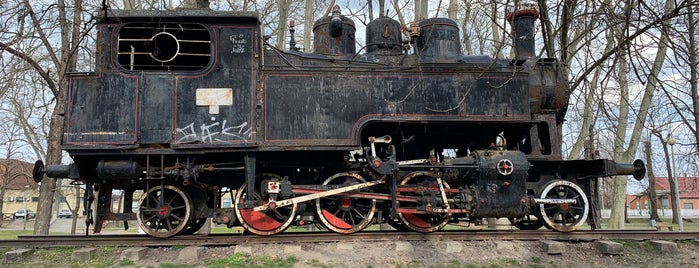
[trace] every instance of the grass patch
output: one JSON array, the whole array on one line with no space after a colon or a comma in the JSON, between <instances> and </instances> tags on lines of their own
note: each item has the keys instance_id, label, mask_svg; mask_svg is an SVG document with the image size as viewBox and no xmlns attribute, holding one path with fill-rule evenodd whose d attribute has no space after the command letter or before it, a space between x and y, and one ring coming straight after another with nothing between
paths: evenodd
<instances>
[{"instance_id":1,"label":"grass patch","mask_svg":"<svg viewBox=\"0 0 699 268\"><path fill-rule=\"evenodd\" d=\"M187 245L174 245L170 247L172 248L170 249L175 250L180 250L187 247Z\"/></svg>"},{"instance_id":2,"label":"grass patch","mask_svg":"<svg viewBox=\"0 0 699 268\"><path fill-rule=\"evenodd\" d=\"M446 266L449 267L456 267L479 268L502 268L527 267L532 268L545 267L540 264L526 265L522 263L518 260L514 258L498 258L483 262L475 263L462 264L455 262L460 266ZM448 264L454 263L453 261Z\"/></svg>"},{"instance_id":3,"label":"grass patch","mask_svg":"<svg viewBox=\"0 0 699 268\"><path fill-rule=\"evenodd\" d=\"M642 246L638 241L628 240L617 240L613 242L621 243L624 248L628 248L633 250L637 250L643 247Z\"/></svg>"},{"instance_id":4,"label":"grass patch","mask_svg":"<svg viewBox=\"0 0 699 268\"><path fill-rule=\"evenodd\" d=\"M447 268L459 268L463 267L461 263L457 260L453 260L447 263L446 263L444 267Z\"/></svg>"},{"instance_id":5,"label":"grass patch","mask_svg":"<svg viewBox=\"0 0 699 268\"><path fill-rule=\"evenodd\" d=\"M313 260L308 260L303 264L307 267L327 268L337 267L335 266L337 265L331 264L321 263L320 261L316 259L311 259Z\"/></svg>"},{"instance_id":6,"label":"grass patch","mask_svg":"<svg viewBox=\"0 0 699 268\"><path fill-rule=\"evenodd\" d=\"M177 264L164 263L159 265L159 268L187 268L196 267L195 265Z\"/></svg>"},{"instance_id":7,"label":"grass patch","mask_svg":"<svg viewBox=\"0 0 699 268\"><path fill-rule=\"evenodd\" d=\"M126 259L122 259L119 263L119 266L134 266L135 264L135 262L133 260L125 258Z\"/></svg>"},{"instance_id":8,"label":"grass patch","mask_svg":"<svg viewBox=\"0 0 699 268\"><path fill-rule=\"evenodd\" d=\"M0 232L0 240L16 240L19 235L33 235L33 230L3 230L1 231Z\"/></svg>"},{"instance_id":9,"label":"grass patch","mask_svg":"<svg viewBox=\"0 0 699 268\"><path fill-rule=\"evenodd\" d=\"M68 256L71 256L72 252L77 249L73 247L63 247L59 248L45 249L40 249L36 250L35 255L39 256L41 259L46 260L50 260L61 261L61 259L65 259L67 255Z\"/></svg>"},{"instance_id":10,"label":"grass patch","mask_svg":"<svg viewBox=\"0 0 699 268\"><path fill-rule=\"evenodd\" d=\"M132 266L125 259L116 264L114 258L115 254L119 254L120 249L115 247L105 247L99 248L96 255L90 261L73 261L70 257L77 248L69 247L63 247L61 248L37 249L30 259L20 267L27 267L30 262L31 266L44 267L87 267L104 268L117 266Z\"/></svg>"},{"instance_id":11,"label":"grass patch","mask_svg":"<svg viewBox=\"0 0 699 268\"><path fill-rule=\"evenodd\" d=\"M264 268L282 268L293 267L298 261L295 257L291 256L286 258L282 258L270 256L252 256L237 253L229 255L224 258L204 261L207 267L216 268L239 267Z\"/></svg>"}]
</instances>

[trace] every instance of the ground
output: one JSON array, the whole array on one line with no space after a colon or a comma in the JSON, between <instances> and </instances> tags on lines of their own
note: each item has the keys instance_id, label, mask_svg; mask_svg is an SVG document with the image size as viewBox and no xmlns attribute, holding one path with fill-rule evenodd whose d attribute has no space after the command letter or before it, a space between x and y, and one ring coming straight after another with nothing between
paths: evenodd
<instances>
[{"instance_id":1,"label":"ground","mask_svg":"<svg viewBox=\"0 0 699 268\"><path fill-rule=\"evenodd\" d=\"M593 247L593 243L566 243L564 253L560 255L549 255L545 253L541 241L472 241L460 242L463 246L459 252L446 254L446 241L424 241L411 243L412 250L397 249L394 242L380 243L355 241L340 245L334 243L305 244L300 246L300 250L295 246L277 244L265 245L256 245L249 247L254 256L268 256L278 259L284 259L291 255L298 259L294 267L574 267L696 267L699 262L699 246L691 242L678 242L678 253L661 253L654 251L648 242L624 242L624 254L612 255L601 254ZM203 259L217 259L235 253L235 247L214 247L205 249L199 260L178 260L179 249L151 249L146 259L133 263L138 266L157 266L164 262L179 264L204 265Z\"/></svg>"},{"instance_id":2,"label":"ground","mask_svg":"<svg viewBox=\"0 0 699 268\"><path fill-rule=\"evenodd\" d=\"M617 255L600 254L594 247L594 242L565 243L564 254L556 255L546 254L542 241L434 241L388 242L352 241L337 243L242 245L226 247L205 247L198 257L182 258L185 247L159 248L148 248L145 258L138 260L127 259L122 253L126 248L100 248L98 256L93 262L77 263L69 259L73 249L38 250L19 263L1 265L7 267L48 266L67 267L245 267L256 265L260 267L448 267L563 267L567 268L586 267L696 267L699 262L699 242L689 240L685 241L676 241L678 251L673 253L662 253L652 248L650 241L615 241L623 244L623 254ZM70 226L70 219L58 219L54 226Z\"/></svg>"}]
</instances>

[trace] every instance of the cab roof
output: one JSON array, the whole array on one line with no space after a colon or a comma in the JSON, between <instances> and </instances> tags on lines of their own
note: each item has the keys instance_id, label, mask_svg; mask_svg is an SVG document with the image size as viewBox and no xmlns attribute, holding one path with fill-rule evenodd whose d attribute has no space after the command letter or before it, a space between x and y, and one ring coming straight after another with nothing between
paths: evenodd
<instances>
[{"instance_id":1,"label":"cab roof","mask_svg":"<svg viewBox=\"0 0 699 268\"><path fill-rule=\"evenodd\" d=\"M110 9L100 11L98 16L101 22L106 23L132 22L137 21L141 22L146 21L154 21L158 20L165 21L190 22L210 22L227 23L250 24L259 24L259 16L258 12L250 11L218 11L207 9L187 9L165 10L123 10Z\"/></svg>"}]
</instances>

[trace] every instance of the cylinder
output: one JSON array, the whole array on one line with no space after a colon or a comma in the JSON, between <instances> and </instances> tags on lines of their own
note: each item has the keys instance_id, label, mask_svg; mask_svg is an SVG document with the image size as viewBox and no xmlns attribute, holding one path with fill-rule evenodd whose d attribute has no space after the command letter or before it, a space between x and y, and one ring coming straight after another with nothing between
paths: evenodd
<instances>
[{"instance_id":1,"label":"cylinder","mask_svg":"<svg viewBox=\"0 0 699 268\"><path fill-rule=\"evenodd\" d=\"M101 160L98 164L96 169L99 179L104 180L117 180L134 179L138 179L141 175L143 171L139 163L135 162L131 160L111 160L109 161Z\"/></svg>"}]
</instances>

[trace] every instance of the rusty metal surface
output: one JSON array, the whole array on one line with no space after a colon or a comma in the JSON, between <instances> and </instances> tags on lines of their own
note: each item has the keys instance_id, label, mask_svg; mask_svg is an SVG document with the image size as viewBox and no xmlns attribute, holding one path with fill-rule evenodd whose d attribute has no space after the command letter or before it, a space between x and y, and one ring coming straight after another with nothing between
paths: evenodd
<instances>
[{"instance_id":1,"label":"rusty metal surface","mask_svg":"<svg viewBox=\"0 0 699 268\"><path fill-rule=\"evenodd\" d=\"M393 72L369 72L348 74L335 72L313 71L275 73L265 74L265 138L266 144L294 145L305 144L316 146L325 145L355 145L357 132L369 121L398 121L445 120L466 122L471 121L522 121L530 118L528 91L525 77L517 74L505 77L492 73L485 73L481 71L463 72L458 75L439 73L411 73L397 74Z\"/></svg>"},{"instance_id":2,"label":"rusty metal surface","mask_svg":"<svg viewBox=\"0 0 699 268\"><path fill-rule=\"evenodd\" d=\"M350 18L343 16L339 16L335 18L331 16L327 16L316 21L313 26L314 41L313 45L315 53L327 55L354 54L355 52L355 28L354 23Z\"/></svg>"},{"instance_id":3,"label":"rusty metal surface","mask_svg":"<svg viewBox=\"0 0 699 268\"><path fill-rule=\"evenodd\" d=\"M461 41L459 37L459 30L458 26L453 20L446 18L431 18L419 22L420 29L420 36L416 41L415 49L417 54L428 59L422 59L431 62L454 62L458 57L462 55L461 50Z\"/></svg>"},{"instance_id":4,"label":"rusty metal surface","mask_svg":"<svg viewBox=\"0 0 699 268\"><path fill-rule=\"evenodd\" d=\"M379 17L369 23L366 27L366 49L368 53L386 55L390 55L401 54L402 50L401 43L402 42L399 22L388 17Z\"/></svg>"}]
</instances>

